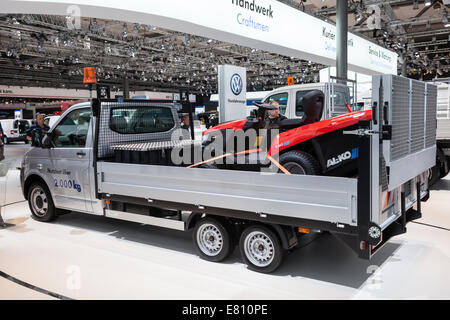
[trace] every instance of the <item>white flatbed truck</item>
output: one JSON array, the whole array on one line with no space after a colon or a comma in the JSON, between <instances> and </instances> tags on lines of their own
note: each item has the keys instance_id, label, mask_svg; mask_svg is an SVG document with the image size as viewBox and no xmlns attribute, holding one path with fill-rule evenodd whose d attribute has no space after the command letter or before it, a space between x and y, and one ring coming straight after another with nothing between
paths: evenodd
<instances>
[{"instance_id":1,"label":"white flatbed truck","mask_svg":"<svg viewBox=\"0 0 450 320\"><path fill-rule=\"evenodd\" d=\"M432 184L439 179L445 177L450 171L450 84L446 83L438 83L437 108L437 144L436 165L430 170L431 176L430 180Z\"/></svg>"},{"instance_id":2,"label":"white flatbed truck","mask_svg":"<svg viewBox=\"0 0 450 320\"><path fill-rule=\"evenodd\" d=\"M276 174L233 170L211 169L120 162L114 155L112 147L123 142L152 141L156 143L167 141L180 124L174 107L167 105L136 101L117 102L96 100L74 106L65 112L43 140L25 155L21 168L21 182L24 195L28 200L33 217L40 221L51 221L62 211L74 211L179 230L193 230L193 241L199 255L204 259L217 262L224 260L238 245L243 259L249 268L261 272L273 272L281 263L285 252L295 247L300 236L307 232L330 232L350 246L360 258L369 259L393 236L406 232L407 222L421 217L421 202L429 197L427 172L434 164L436 149L435 129L429 125L436 120L436 106L431 103L406 107L400 98L409 100L409 86L418 85L424 94L435 91L435 86L396 76L374 76L373 120L360 122L359 130L346 133L359 136L359 174L355 177L341 177ZM423 134L405 148L396 144L418 127ZM147 112L159 113L159 120L153 122L150 132L139 121ZM398 112L412 112L413 117L403 118L398 118ZM416 108L423 117L413 123Z\"/></svg>"}]
</instances>

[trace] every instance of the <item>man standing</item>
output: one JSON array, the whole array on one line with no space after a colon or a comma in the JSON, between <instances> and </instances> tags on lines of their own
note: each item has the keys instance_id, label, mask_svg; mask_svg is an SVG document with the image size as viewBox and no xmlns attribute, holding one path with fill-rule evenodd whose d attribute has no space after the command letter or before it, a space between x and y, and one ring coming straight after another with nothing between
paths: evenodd
<instances>
[{"instance_id":1,"label":"man standing","mask_svg":"<svg viewBox=\"0 0 450 320\"><path fill-rule=\"evenodd\" d=\"M37 134L39 138L39 141L41 141L43 134L47 133L50 128L49 126L44 123L44 114L37 113L36 118L36 123L30 127L27 131L27 137L26 137L28 141L33 141L34 137L36 137Z\"/></svg>"},{"instance_id":2,"label":"man standing","mask_svg":"<svg viewBox=\"0 0 450 320\"><path fill-rule=\"evenodd\" d=\"M189 115L184 115L182 119L181 126L182 129L188 129L186 130L190 129L190 120Z\"/></svg>"}]
</instances>

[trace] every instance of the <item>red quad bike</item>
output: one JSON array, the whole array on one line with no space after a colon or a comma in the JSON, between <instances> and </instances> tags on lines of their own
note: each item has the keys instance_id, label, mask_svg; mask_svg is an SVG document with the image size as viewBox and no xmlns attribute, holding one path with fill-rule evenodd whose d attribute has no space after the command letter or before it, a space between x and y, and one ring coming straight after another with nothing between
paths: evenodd
<instances>
[{"instance_id":1,"label":"red quad bike","mask_svg":"<svg viewBox=\"0 0 450 320\"><path fill-rule=\"evenodd\" d=\"M337 176L353 177L357 175L358 141L358 136L346 134L342 132L358 129L358 122L362 120L371 120L372 110L353 112L321 121L324 107L324 94L319 90L314 90L305 95L302 102L303 108L303 116L298 119L286 119L281 121L275 126L271 126L264 137L260 137L261 129L267 128L265 119L268 115L268 110L274 109L273 105L257 102L253 103L258 107L255 114L244 120L239 120L222 123L203 132L204 139L203 148L212 147L216 135L221 134L224 142L223 155L214 157L201 163L202 166L212 168L256 171L263 167L276 166L278 171L288 174L299 174ZM256 130L258 139L245 139L245 147L239 149L236 136L243 135L249 129ZM267 145L267 152L261 160L259 151ZM235 134L226 134L227 130L232 130ZM237 156L241 156L241 163L237 163ZM231 142L235 148L227 148ZM230 157L232 161L225 161ZM231 139L235 139L234 143Z\"/></svg>"}]
</instances>

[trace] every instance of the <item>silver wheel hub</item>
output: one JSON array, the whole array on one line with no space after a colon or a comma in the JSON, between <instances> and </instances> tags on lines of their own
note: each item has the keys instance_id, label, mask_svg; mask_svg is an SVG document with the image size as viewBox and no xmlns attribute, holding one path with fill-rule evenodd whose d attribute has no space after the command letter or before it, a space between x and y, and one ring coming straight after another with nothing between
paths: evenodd
<instances>
[{"instance_id":1,"label":"silver wheel hub","mask_svg":"<svg viewBox=\"0 0 450 320\"><path fill-rule=\"evenodd\" d=\"M42 217L48 212L48 200L46 194L43 189L39 187L35 187L37 188L34 188L31 194L31 204L34 212L37 216Z\"/></svg>"},{"instance_id":2,"label":"silver wheel hub","mask_svg":"<svg viewBox=\"0 0 450 320\"><path fill-rule=\"evenodd\" d=\"M269 264L273 261L275 253L275 249L272 240L264 233L259 231L255 231L246 236L244 243L244 249L246 256L254 266L263 267L270 265Z\"/></svg>"},{"instance_id":3,"label":"silver wheel hub","mask_svg":"<svg viewBox=\"0 0 450 320\"><path fill-rule=\"evenodd\" d=\"M290 173L295 174L305 175L306 173L305 169L299 164L295 162L288 162L283 165Z\"/></svg>"},{"instance_id":4,"label":"silver wheel hub","mask_svg":"<svg viewBox=\"0 0 450 320\"><path fill-rule=\"evenodd\" d=\"M221 251L223 247L223 237L220 231L215 225L211 224L202 224L197 231L196 239L197 237L197 243L201 251L205 254L209 256L214 256L218 255Z\"/></svg>"}]
</instances>

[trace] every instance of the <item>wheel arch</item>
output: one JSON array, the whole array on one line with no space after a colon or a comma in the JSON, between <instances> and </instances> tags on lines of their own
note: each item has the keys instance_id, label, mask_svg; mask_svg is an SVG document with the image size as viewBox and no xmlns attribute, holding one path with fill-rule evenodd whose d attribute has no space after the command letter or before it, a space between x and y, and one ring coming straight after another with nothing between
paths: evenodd
<instances>
[{"instance_id":1,"label":"wheel arch","mask_svg":"<svg viewBox=\"0 0 450 320\"><path fill-rule=\"evenodd\" d=\"M36 174L32 174L26 178L24 182L23 194L26 200L28 200L28 194L30 186L35 182L40 182L42 183L50 190L49 186L48 185L44 179L40 176ZM53 195L50 191L50 195L52 196L53 199Z\"/></svg>"},{"instance_id":2,"label":"wheel arch","mask_svg":"<svg viewBox=\"0 0 450 320\"><path fill-rule=\"evenodd\" d=\"M192 229L198 221L202 218L203 214L204 213L192 213L188 218L186 222L186 230Z\"/></svg>"},{"instance_id":3,"label":"wheel arch","mask_svg":"<svg viewBox=\"0 0 450 320\"><path fill-rule=\"evenodd\" d=\"M300 143L292 146L283 150L279 153L279 157L280 156L285 153L292 151L302 151L308 153L316 159L320 166L321 173L325 172L326 168L326 162L321 151L320 146L314 138L307 140Z\"/></svg>"},{"instance_id":4,"label":"wheel arch","mask_svg":"<svg viewBox=\"0 0 450 320\"><path fill-rule=\"evenodd\" d=\"M263 225L270 228L271 230L275 232L281 242L283 249L289 250L297 244L297 238L291 227L287 226L283 226L275 224L261 224Z\"/></svg>"},{"instance_id":5,"label":"wheel arch","mask_svg":"<svg viewBox=\"0 0 450 320\"><path fill-rule=\"evenodd\" d=\"M254 221L256 222L250 222L248 226L262 226L267 228L271 230L277 236L281 243L282 247L282 248L287 250L292 249L296 244L297 246L297 238L295 233L292 227L288 226L274 224L259 222Z\"/></svg>"},{"instance_id":6,"label":"wheel arch","mask_svg":"<svg viewBox=\"0 0 450 320\"><path fill-rule=\"evenodd\" d=\"M259 225L267 227L277 235L280 241L283 248L287 250L293 248L297 243L297 237L292 227L288 226L266 223L242 219L242 222L244 222L249 226L253 225L255 226ZM211 215L200 213L192 213L188 218L186 222L186 230L192 229L198 221L204 217L212 217L223 221L227 218L223 216Z\"/></svg>"}]
</instances>

